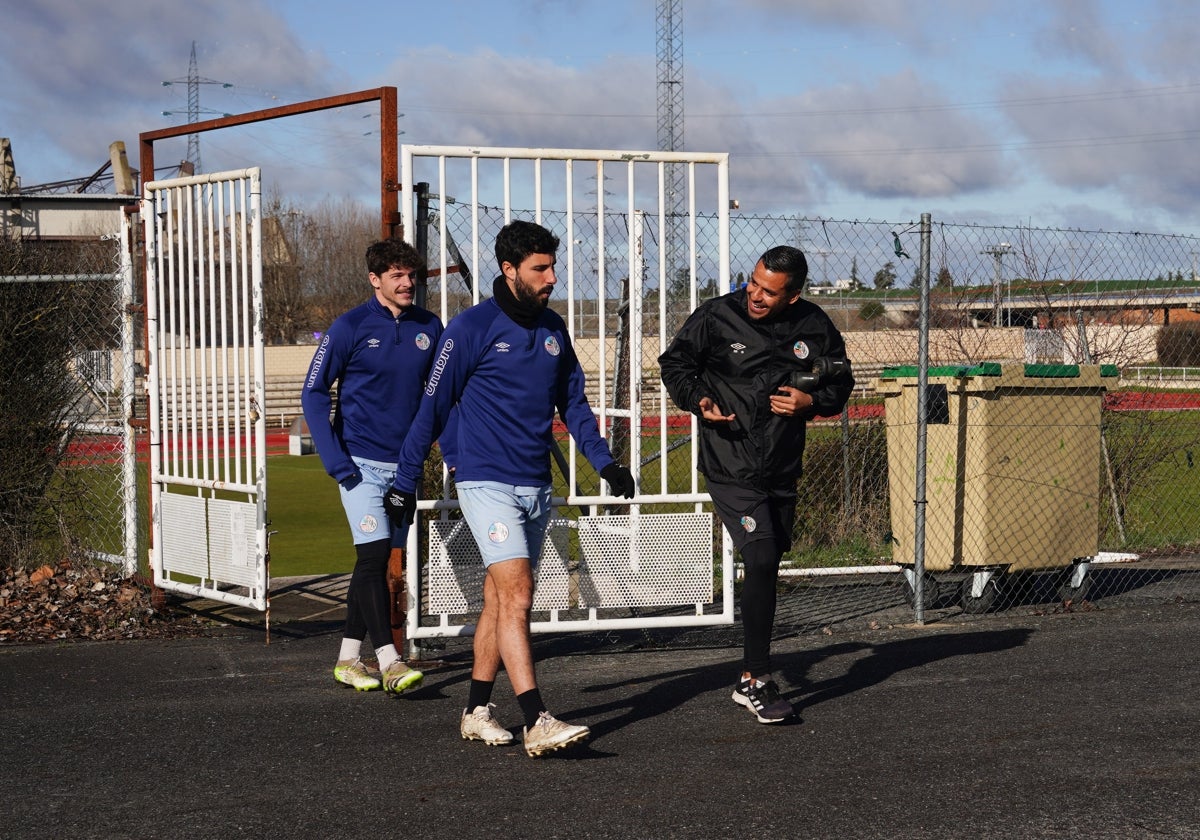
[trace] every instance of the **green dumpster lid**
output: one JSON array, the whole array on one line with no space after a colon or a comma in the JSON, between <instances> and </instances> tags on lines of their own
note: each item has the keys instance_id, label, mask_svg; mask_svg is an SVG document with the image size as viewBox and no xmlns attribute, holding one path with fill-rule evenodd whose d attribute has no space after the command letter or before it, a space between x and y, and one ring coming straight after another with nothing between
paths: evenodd
<instances>
[{"instance_id":1,"label":"green dumpster lid","mask_svg":"<svg viewBox=\"0 0 1200 840\"><path fill-rule=\"evenodd\" d=\"M951 365L932 367L928 369L928 376L950 376L955 377L978 376L1001 376L1001 365L997 363L982 363L974 365ZM885 367L881 374L881 378L892 378L915 377L919 375L919 367L915 365L901 365L903 366Z\"/></svg>"},{"instance_id":2,"label":"green dumpster lid","mask_svg":"<svg viewBox=\"0 0 1200 840\"><path fill-rule=\"evenodd\" d=\"M1001 363L988 362L974 365L946 365L928 368L928 376L966 377L971 376L1001 376ZM1073 364L1026 364L1023 366L1024 376L1031 378L1079 378L1081 366ZM883 368L881 378L895 378L916 377L919 373L919 367L915 365L902 365ZM1109 364L1100 366L1100 377L1119 377L1118 366Z\"/></svg>"},{"instance_id":3,"label":"green dumpster lid","mask_svg":"<svg viewBox=\"0 0 1200 840\"><path fill-rule=\"evenodd\" d=\"M1058 377L1077 378L1080 374L1080 366L1072 364L1043 364L1037 365L1028 363L1025 367L1025 376L1032 378L1043 378ZM1119 366L1109 364L1100 366L1100 377L1114 377L1119 376Z\"/></svg>"},{"instance_id":4,"label":"green dumpster lid","mask_svg":"<svg viewBox=\"0 0 1200 840\"><path fill-rule=\"evenodd\" d=\"M1074 364L1024 364L1024 375L1029 378L1078 378L1080 371L1079 366Z\"/></svg>"}]
</instances>

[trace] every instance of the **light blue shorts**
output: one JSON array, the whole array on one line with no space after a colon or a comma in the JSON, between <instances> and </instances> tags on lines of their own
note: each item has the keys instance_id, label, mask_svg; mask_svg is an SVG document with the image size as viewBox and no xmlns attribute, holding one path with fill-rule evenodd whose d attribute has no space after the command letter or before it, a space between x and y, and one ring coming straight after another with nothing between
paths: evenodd
<instances>
[{"instance_id":1,"label":"light blue shorts","mask_svg":"<svg viewBox=\"0 0 1200 840\"><path fill-rule=\"evenodd\" d=\"M485 568L495 563L516 558L529 558L532 568L537 566L552 508L552 490L550 486L516 486L490 481L461 481L456 483L461 508L483 560Z\"/></svg>"},{"instance_id":2,"label":"light blue shorts","mask_svg":"<svg viewBox=\"0 0 1200 840\"><path fill-rule=\"evenodd\" d=\"M339 484L340 495L355 546L393 537L392 545L403 547L407 538L407 527L394 533L383 506L383 497L390 489L395 476L396 464L353 457L362 477L361 482L349 490Z\"/></svg>"}]
</instances>

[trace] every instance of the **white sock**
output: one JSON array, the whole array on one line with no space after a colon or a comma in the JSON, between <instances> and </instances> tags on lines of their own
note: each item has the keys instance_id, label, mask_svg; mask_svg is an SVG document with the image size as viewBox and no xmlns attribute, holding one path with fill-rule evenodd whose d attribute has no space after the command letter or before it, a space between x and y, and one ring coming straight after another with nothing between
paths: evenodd
<instances>
[{"instance_id":1,"label":"white sock","mask_svg":"<svg viewBox=\"0 0 1200 840\"><path fill-rule=\"evenodd\" d=\"M399 654L394 644L388 644L375 650L380 670L385 670L394 662L400 659Z\"/></svg>"},{"instance_id":2,"label":"white sock","mask_svg":"<svg viewBox=\"0 0 1200 840\"><path fill-rule=\"evenodd\" d=\"M360 655L362 640L347 638L342 638L339 656L339 661L359 659Z\"/></svg>"}]
</instances>

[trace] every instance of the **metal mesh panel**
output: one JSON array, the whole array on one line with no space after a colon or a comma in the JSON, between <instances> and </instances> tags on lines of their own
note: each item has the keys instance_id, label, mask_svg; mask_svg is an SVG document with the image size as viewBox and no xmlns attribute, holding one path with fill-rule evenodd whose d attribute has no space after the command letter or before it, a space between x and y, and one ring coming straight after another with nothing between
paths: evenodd
<instances>
[{"instance_id":1,"label":"metal mesh panel","mask_svg":"<svg viewBox=\"0 0 1200 840\"><path fill-rule=\"evenodd\" d=\"M480 554L466 522L459 520L432 520L429 524L429 557L426 570L427 609L429 613L460 615L481 610L485 571ZM570 607L571 576L568 570L568 545L570 522L560 519L551 519L536 572L533 610L561 610Z\"/></svg>"},{"instance_id":2,"label":"metal mesh panel","mask_svg":"<svg viewBox=\"0 0 1200 840\"><path fill-rule=\"evenodd\" d=\"M581 558L580 592L583 606L606 607L699 604L709 604L713 598L713 516L706 513L688 514L653 514L630 516L581 517L578 523Z\"/></svg>"}]
</instances>

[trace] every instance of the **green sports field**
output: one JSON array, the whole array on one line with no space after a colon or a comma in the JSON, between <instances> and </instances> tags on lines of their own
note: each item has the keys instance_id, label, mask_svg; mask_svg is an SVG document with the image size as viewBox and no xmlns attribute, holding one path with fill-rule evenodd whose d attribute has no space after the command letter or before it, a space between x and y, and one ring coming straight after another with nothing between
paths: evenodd
<instances>
[{"instance_id":1,"label":"green sports field","mask_svg":"<svg viewBox=\"0 0 1200 840\"><path fill-rule=\"evenodd\" d=\"M354 564L354 552L347 523L339 497L337 484L325 472L318 457L314 456L276 456L267 459L268 512L271 535L270 544L272 577L350 572Z\"/></svg>"}]
</instances>

